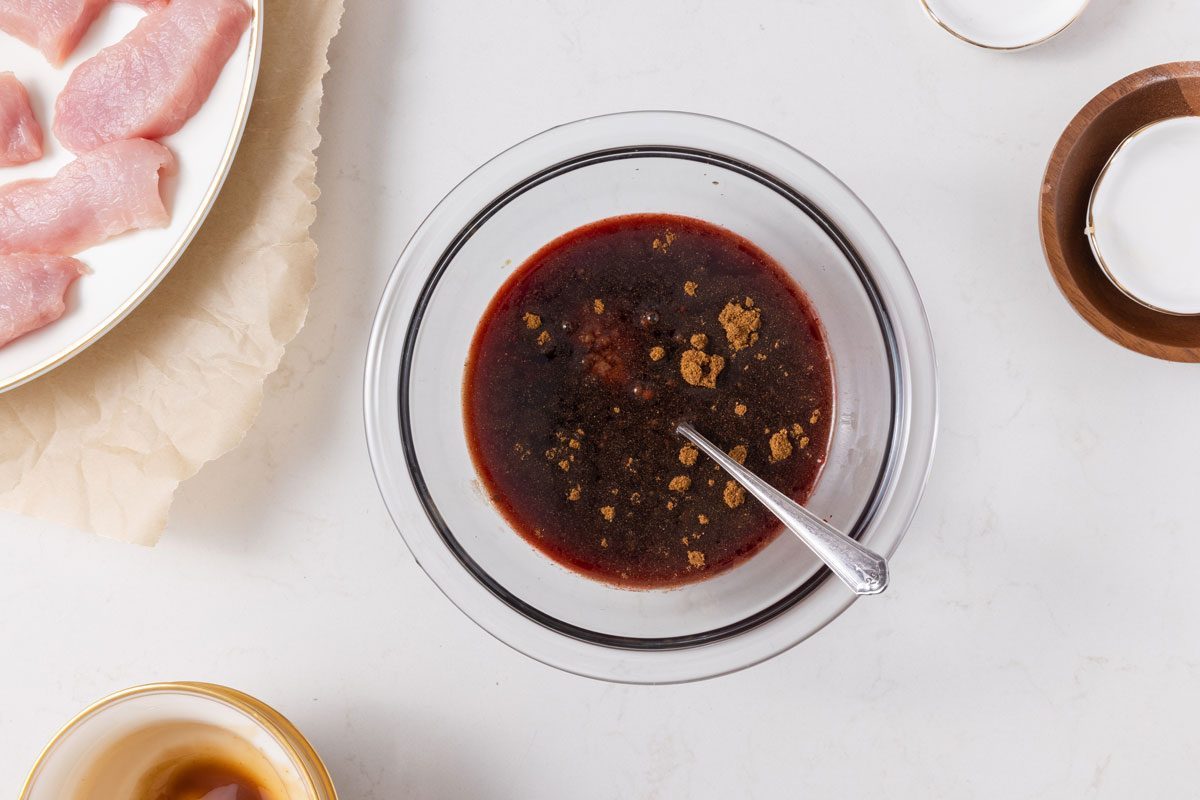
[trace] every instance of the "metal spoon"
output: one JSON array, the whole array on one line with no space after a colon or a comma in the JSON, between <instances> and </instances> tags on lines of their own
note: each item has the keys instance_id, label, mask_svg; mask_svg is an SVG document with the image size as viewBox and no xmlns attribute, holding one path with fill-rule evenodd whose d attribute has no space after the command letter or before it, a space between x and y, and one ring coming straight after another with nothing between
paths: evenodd
<instances>
[{"instance_id":1,"label":"metal spoon","mask_svg":"<svg viewBox=\"0 0 1200 800\"><path fill-rule=\"evenodd\" d=\"M676 433L686 438L719 465L747 491L757 499L818 556L856 595L878 595L886 589L889 579L886 559L870 550L828 524L802 506L771 486L737 462L699 433L687 422L677 424Z\"/></svg>"}]
</instances>

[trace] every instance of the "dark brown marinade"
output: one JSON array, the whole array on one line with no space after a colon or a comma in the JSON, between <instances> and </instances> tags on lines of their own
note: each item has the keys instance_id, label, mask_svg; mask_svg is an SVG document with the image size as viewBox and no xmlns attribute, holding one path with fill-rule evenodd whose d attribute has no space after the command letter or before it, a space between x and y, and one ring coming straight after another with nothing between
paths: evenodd
<instances>
[{"instance_id":1,"label":"dark brown marinade","mask_svg":"<svg viewBox=\"0 0 1200 800\"><path fill-rule=\"evenodd\" d=\"M532 545L559 563L595 579L630 588L670 587L710 577L746 560L777 536L780 526L764 508L728 482L726 474L702 454L695 458L673 430L676 420L686 420L727 451L744 446L746 466L801 502L811 493L825 460L830 433L833 392L832 368L822 326L806 295L768 255L739 235L700 220L664 214L638 214L602 220L564 234L529 258L500 289L476 329L464 381L465 424L469 447L483 486L513 528Z\"/></svg>"}]
</instances>

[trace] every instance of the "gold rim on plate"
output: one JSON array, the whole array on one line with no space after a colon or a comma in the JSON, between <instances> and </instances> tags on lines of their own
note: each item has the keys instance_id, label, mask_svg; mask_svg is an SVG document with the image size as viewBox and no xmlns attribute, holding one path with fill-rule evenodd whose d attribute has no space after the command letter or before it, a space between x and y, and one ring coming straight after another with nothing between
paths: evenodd
<instances>
[{"instance_id":1,"label":"gold rim on plate","mask_svg":"<svg viewBox=\"0 0 1200 800\"><path fill-rule=\"evenodd\" d=\"M327 769L313 747L294 725L280 713L256 698L234 689L216 684L183 681L147 684L133 687L114 693L90 705L65 724L42 750L30 771L18 800L28 800L34 784L48 758L65 736L86 720L115 703L137 695L170 692L195 695L223 703L247 715L268 732L302 770L301 777L309 796L306 800L338 800L336 790Z\"/></svg>"},{"instance_id":2,"label":"gold rim on plate","mask_svg":"<svg viewBox=\"0 0 1200 800\"><path fill-rule=\"evenodd\" d=\"M54 355L12 376L0 378L0 393L13 389L58 367L80 353L110 331L146 298L177 262L200 228L211 209L228 175L247 124L261 60L264 24L264 0L249 0L255 12L250 34L247 71L237 109L237 123L231 132L214 177L199 206L185 230L153 271L129 298L94 328Z\"/></svg>"},{"instance_id":3,"label":"gold rim on plate","mask_svg":"<svg viewBox=\"0 0 1200 800\"><path fill-rule=\"evenodd\" d=\"M1200 316L1200 312L1180 312L1159 307L1136 295L1119 280L1102 255L1095 233L1094 207L1099 188L1118 155L1136 138L1149 129L1169 120L1185 118L1186 115L1179 117L1166 117L1147 123L1126 136L1114 150L1100 171L1090 192L1087 206L1085 234L1094 257L1110 282L1129 299L1150 310L1176 317L1193 317Z\"/></svg>"},{"instance_id":4,"label":"gold rim on plate","mask_svg":"<svg viewBox=\"0 0 1200 800\"><path fill-rule=\"evenodd\" d=\"M942 20L929 4L928 0L918 0L929 18L945 31L961 41L976 47L997 52L1012 52L1031 48L1044 43L1057 36L1077 21L1090 4L1091 0L1085 0L1076 13L1059 28L1051 33L1033 41L1017 45L1002 46L988 44L969 38Z\"/></svg>"}]
</instances>

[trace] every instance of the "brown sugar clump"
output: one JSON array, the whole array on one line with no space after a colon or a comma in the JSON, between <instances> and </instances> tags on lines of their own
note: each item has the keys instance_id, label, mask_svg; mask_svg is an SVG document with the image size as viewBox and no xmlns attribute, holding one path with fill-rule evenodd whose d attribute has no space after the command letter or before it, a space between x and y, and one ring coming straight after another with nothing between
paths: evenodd
<instances>
[{"instance_id":1,"label":"brown sugar clump","mask_svg":"<svg viewBox=\"0 0 1200 800\"><path fill-rule=\"evenodd\" d=\"M655 346L649 350L649 356L652 361L658 361L665 357L666 351L662 346Z\"/></svg>"},{"instance_id":2,"label":"brown sugar clump","mask_svg":"<svg viewBox=\"0 0 1200 800\"><path fill-rule=\"evenodd\" d=\"M727 482L724 488L723 495L724 501L729 508L736 508L742 505L745 499L745 489L732 480Z\"/></svg>"},{"instance_id":3,"label":"brown sugar clump","mask_svg":"<svg viewBox=\"0 0 1200 800\"><path fill-rule=\"evenodd\" d=\"M568 471L570 467L569 461L565 459L558 461L559 468L564 471Z\"/></svg>"},{"instance_id":4,"label":"brown sugar clump","mask_svg":"<svg viewBox=\"0 0 1200 800\"><path fill-rule=\"evenodd\" d=\"M599 299L593 299L593 311L597 314L601 314L605 311L605 306L603 302Z\"/></svg>"},{"instance_id":5,"label":"brown sugar clump","mask_svg":"<svg viewBox=\"0 0 1200 800\"><path fill-rule=\"evenodd\" d=\"M540 327L541 327L542 323L540 316L531 312L526 312L523 316L523 320L529 330L535 330Z\"/></svg>"},{"instance_id":6,"label":"brown sugar clump","mask_svg":"<svg viewBox=\"0 0 1200 800\"><path fill-rule=\"evenodd\" d=\"M652 249L663 252L665 253L676 238L676 234L670 230L666 230L663 238L654 238L652 245Z\"/></svg>"},{"instance_id":7,"label":"brown sugar clump","mask_svg":"<svg viewBox=\"0 0 1200 800\"><path fill-rule=\"evenodd\" d=\"M740 464L744 465L748 452L748 446L741 444L734 447L728 454L733 460Z\"/></svg>"},{"instance_id":8,"label":"brown sugar clump","mask_svg":"<svg viewBox=\"0 0 1200 800\"><path fill-rule=\"evenodd\" d=\"M581 498L582 494L581 487L577 484L569 490L567 497L571 501L577 501Z\"/></svg>"},{"instance_id":9,"label":"brown sugar clump","mask_svg":"<svg viewBox=\"0 0 1200 800\"><path fill-rule=\"evenodd\" d=\"M810 441L809 437L805 436L801 436L798 441L798 445L801 449L805 448L809 445Z\"/></svg>"},{"instance_id":10,"label":"brown sugar clump","mask_svg":"<svg viewBox=\"0 0 1200 800\"><path fill-rule=\"evenodd\" d=\"M703 514L698 514L698 522L700 525L704 525L708 524L709 520L707 516Z\"/></svg>"},{"instance_id":11,"label":"brown sugar clump","mask_svg":"<svg viewBox=\"0 0 1200 800\"><path fill-rule=\"evenodd\" d=\"M744 416L748 410L747 406L743 403L737 403L734 408L734 413L738 416Z\"/></svg>"},{"instance_id":12,"label":"brown sugar clump","mask_svg":"<svg viewBox=\"0 0 1200 800\"><path fill-rule=\"evenodd\" d=\"M685 475L681 475L673 477L669 484L669 489L673 491L681 492L685 492L691 487L691 478Z\"/></svg>"},{"instance_id":13,"label":"brown sugar clump","mask_svg":"<svg viewBox=\"0 0 1200 800\"><path fill-rule=\"evenodd\" d=\"M683 286L685 294L689 296L695 296L698 285L695 281L686 281Z\"/></svg>"},{"instance_id":14,"label":"brown sugar clump","mask_svg":"<svg viewBox=\"0 0 1200 800\"><path fill-rule=\"evenodd\" d=\"M600 544L602 548L606 548L608 547L608 543L606 537L602 537L600 541Z\"/></svg>"},{"instance_id":15,"label":"brown sugar clump","mask_svg":"<svg viewBox=\"0 0 1200 800\"><path fill-rule=\"evenodd\" d=\"M754 344L758 339L758 331L761 325L761 314L759 308L743 308L733 303L727 303L718 316L718 321L724 329L731 349L736 352Z\"/></svg>"},{"instance_id":16,"label":"brown sugar clump","mask_svg":"<svg viewBox=\"0 0 1200 800\"><path fill-rule=\"evenodd\" d=\"M679 451L679 461L686 466L691 466L695 464L699 455L699 451L693 446L689 444L685 444Z\"/></svg>"},{"instance_id":17,"label":"brown sugar clump","mask_svg":"<svg viewBox=\"0 0 1200 800\"><path fill-rule=\"evenodd\" d=\"M797 437L803 436L805 432L802 426L798 423L794 423L791 430L793 435Z\"/></svg>"},{"instance_id":18,"label":"brown sugar clump","mask_svg":"<svg viewBox=\"0 0 1200 800\"><path fill-rule=\"evenodd\" d=\"M704 350L708 343L708 338L706 334L702 333L695 333L690 338L690 343L692 347L698 350Z\"/></svg>"},{"instance_id":19,"label":"brown sugar clump","mask_svg":"<svg viewBox=\"0 0 1200 800\"><path fill-rule=\"evenodd\" d=\"M688 561L690 566L699 569L705 567L705 556L703 552L699 551L688 551L687 554Z\"/></svg>"},{"instance_id":20,"label":"brown sugar clump","mask_svg":"<svg viewBox=\"0 0 1200 800\"><path fill-rule=\"evenodd\" d=\"M615 508L612 506L605 506L600 509L600 512L606 521L612 522L615 516Z\"/></svg>"},{"instance_id":21,"label":"brown sugar clump","mask_svg":"<svg viewBox=\"0 0 1200 800\"><path fill-rule=\"evenodd\" d=\"M680 372L685 381L691 385L715 389L717 377L725 365L725 359L719 355L709 355L699 350L693 349L684 352L681 357Z\"/></svg>"},{"instance_id":22,"label":"brown sugar clump","mask_svg":"<svg viewBox=\"0 0 1200 800\"><path fill-rule=\"evenodd\" d=\"M548 331L542 331L539 335L536 341L539 346L544 346L550 342L551 337Z\"/></svg>"},{"instance_id":23,"label":"brown sugar clump","mask_svg":"<svg viewBox=\"0 0 1200 800\"><path fill-rule=\"evenodd\" d=\"M814 409L811 413L809 420L810 424L816 424L820 417L820 409Z\"/></svg>"},{"instance_id":24,"label":"brown sugar clump","mask_svg":"<svg viewBox=\"0 0 1200 800\"><path fill-rule=\"evenodd\" d=\"M777 462L785 460L792 454L793 449L786 429L781 429L771 436L769 442L771 454L769 459L773 462Z\"/></svg>"},{"instance_id":25,"label":"brown sugar clump","mask_svg":"<svg viewBox=\"0 0 1200 800\"><path fill-rule=\"evenodd\" d=\"M673 510L675 507L675 501L671 500L669 500L666 506L668 510Z\"/></svg>"}]
</instances>

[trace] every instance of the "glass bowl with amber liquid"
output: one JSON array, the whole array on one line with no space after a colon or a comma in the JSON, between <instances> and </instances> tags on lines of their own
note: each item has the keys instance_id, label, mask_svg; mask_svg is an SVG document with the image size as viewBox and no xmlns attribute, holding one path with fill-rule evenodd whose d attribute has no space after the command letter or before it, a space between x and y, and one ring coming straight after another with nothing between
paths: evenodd
<instances>
[{"instance_id":1,"label":"glass bowl with amber liquid","mask_svg":"<svg viewBox=\"0 0 1200 800\"><path fill-rule=\"evenodd\" d=\"M179 682L143 685L120 691L91 705L66 724L48 744L33 767L18 800L285 800L338 800L329 773L313 748L291 722L260 700L227 687L202 683Z\"/></svg>"}]
</instances>

